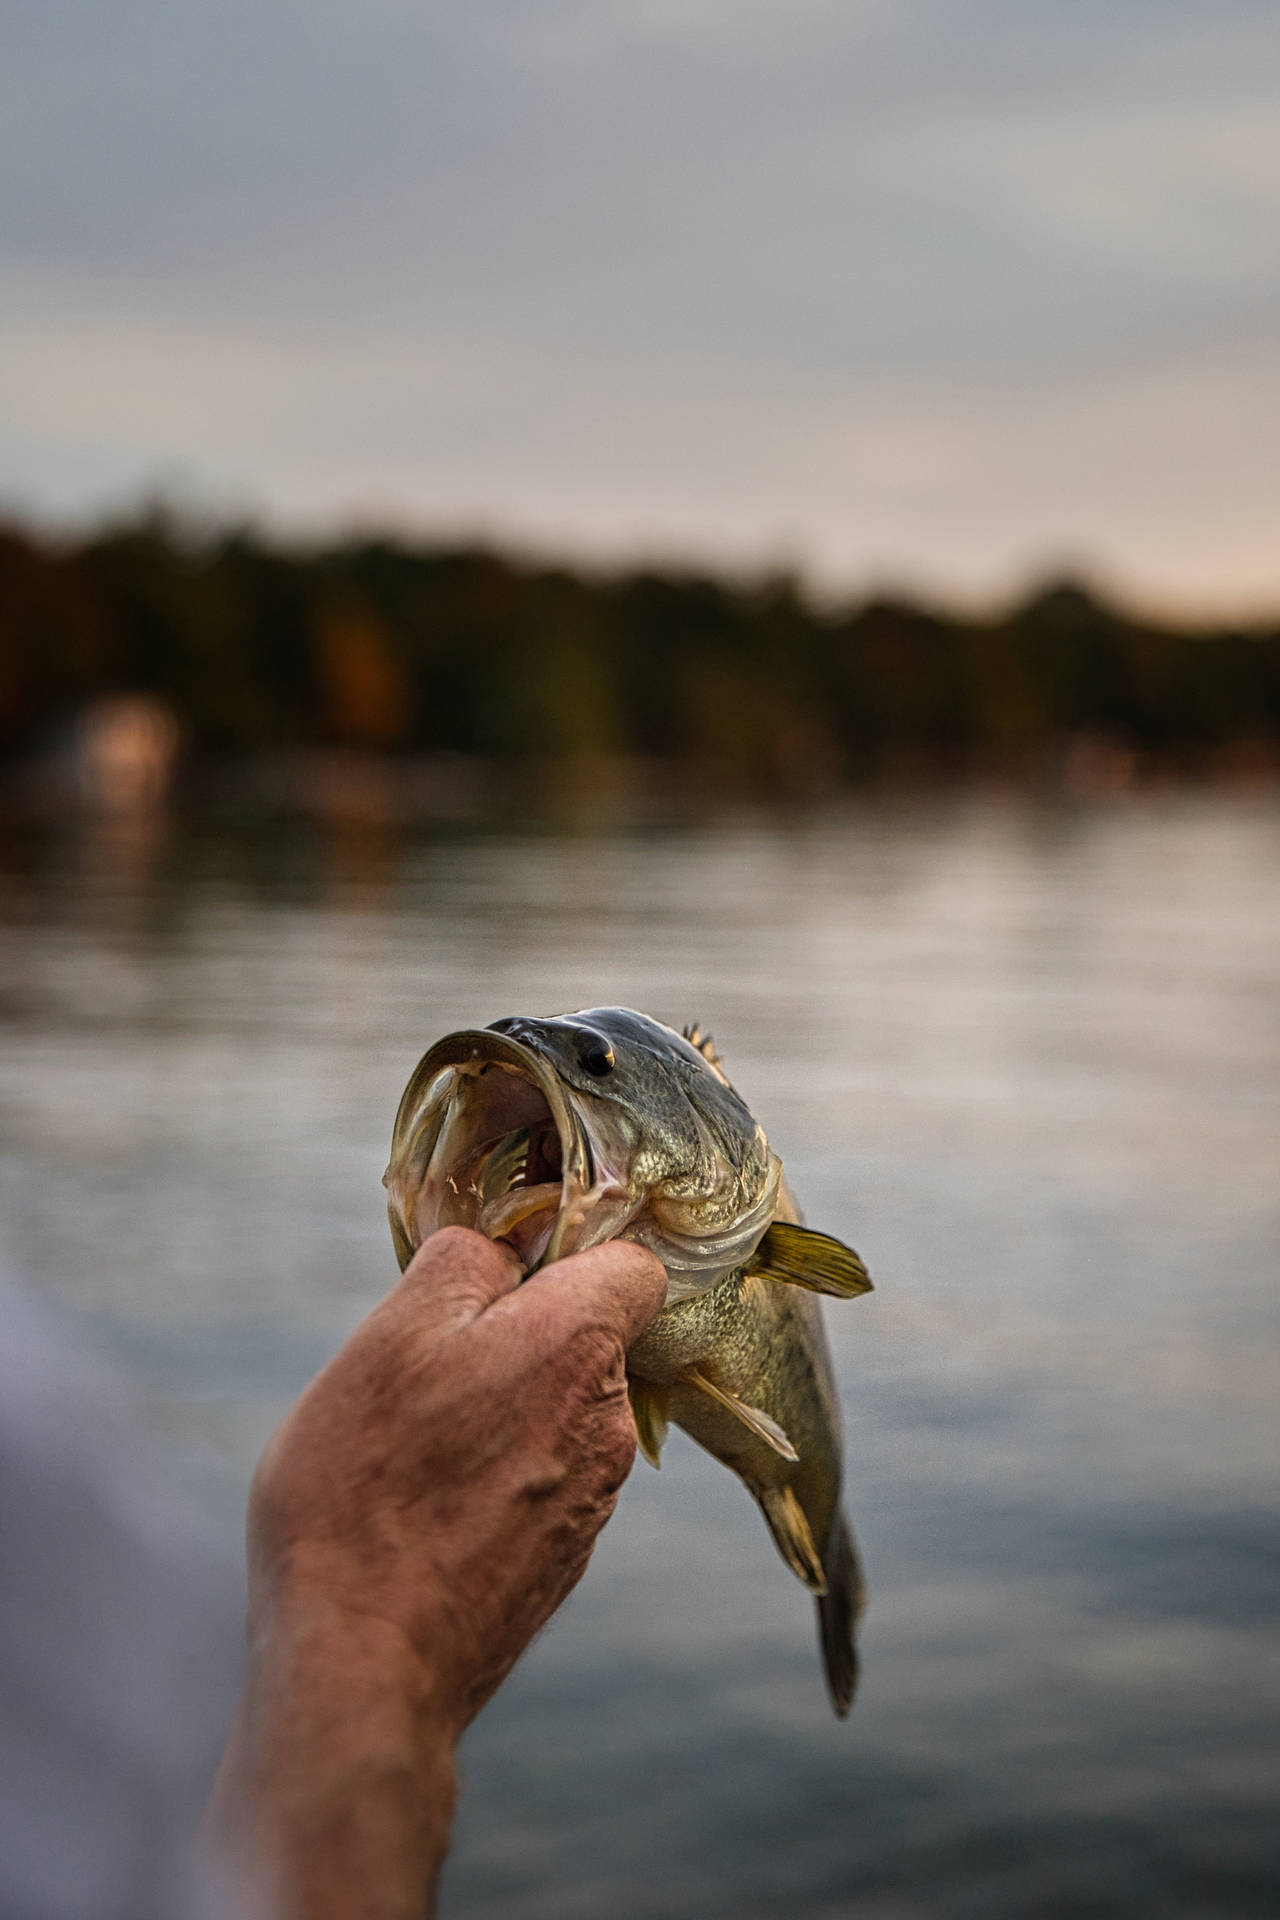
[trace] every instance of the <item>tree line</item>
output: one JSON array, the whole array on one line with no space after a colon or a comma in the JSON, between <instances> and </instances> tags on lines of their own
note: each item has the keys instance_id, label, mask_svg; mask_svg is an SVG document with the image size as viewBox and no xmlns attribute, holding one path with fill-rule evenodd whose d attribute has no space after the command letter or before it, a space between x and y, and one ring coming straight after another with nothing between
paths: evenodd
<instances>
[{"instance_id":1,"label":"tree line","mask_svg":"<svg viewBox=\"0 0 1280 1920\"><path fill-rule=\"evenodd\" d=\"M904 769L945 778L990 771L1026 776L1079 739L1097 738L1174 775L1280 764L1280 625L1189 629L1137 616L1070 582L1049 583L989 618L950 612L901 595L820 606L789 576L744 583L699 572L641 567L607 573L535 561L479 546L439 546L387 537L292 545L241 529L199 534L158 513L57 540L17 524L0 527L0 743L10 754L36 750L91 703L115 692L150 693L174 710L194 751L231 756L327 745L409 755L443 751L518 761L632 756L699 767L730 786L750 788L878 779Z\"/></svg>"}]
</instances>

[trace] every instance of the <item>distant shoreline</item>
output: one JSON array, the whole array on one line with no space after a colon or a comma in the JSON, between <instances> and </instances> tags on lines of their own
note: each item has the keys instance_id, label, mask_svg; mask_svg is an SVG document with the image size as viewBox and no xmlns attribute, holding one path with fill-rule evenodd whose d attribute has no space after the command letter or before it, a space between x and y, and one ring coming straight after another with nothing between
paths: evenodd
<instances>
[{"instance_id":1,"label":"distant shoreline","mask_svg":"<svg viewBox=\"0 0 1280 1920\"><path fill-rule=\"evenodd\" d=\"M1280 619L1247 628L1158 625L1070 581L1050 582L1000 614L981 618L898 597L819 605L789 576L744 584L706 573L555 568L489 549L367 539L291 548L244 529L203 535L156 515L64 540L0 524L0 748L30 803L72 793L111 806L128 793L219 792L269 810L451 820L578 801L645 818L741 801L817 803L842 792L940 791L980 784L1098 797L1186 781L1263 788L1280 783Z\"/></svg>"}]
</instances>

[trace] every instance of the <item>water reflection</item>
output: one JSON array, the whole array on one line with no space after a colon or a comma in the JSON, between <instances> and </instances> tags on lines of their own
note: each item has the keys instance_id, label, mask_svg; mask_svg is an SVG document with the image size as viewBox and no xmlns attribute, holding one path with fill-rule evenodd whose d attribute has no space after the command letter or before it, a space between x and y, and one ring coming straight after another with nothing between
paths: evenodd
<instances>
[{"instance_id":1,"label":"water reflection","mask_svg":"<svg viewBox=\"0 0 1280 1920\"><path fill-rule=\"evenodd\" d=\"M1273 1804L1280 1655L1274 1637L1280 1105L1280 820L1272 804L1166 797L1106 809L878 802L844 815L647 834L410 837L374 818L346 828L165 825L9 849L0 960L0 1194L9 1242L34 1279L74 1300L128 1366L141 1410L179 1456L216 1463L207 1487L234 1539L247 1468L287 1400L394 1273L379 1184L398 1091L423 1045L449 1026L611 1000L708 1025L787 1163L814 1223L850 1238L872 1265L877 1294L827 1313L845 1397L852 1507L872 1580L863 1691L849 1727L827 1724L807 1600L761 1539L752 1505L719 1468L677 1439L660 1477L638 1468L582 1590L469 1740L463 1826L444 1911L455 1916L678 1915L1262 1914L1276 1905Z\"/></svg>"}]
</instances>

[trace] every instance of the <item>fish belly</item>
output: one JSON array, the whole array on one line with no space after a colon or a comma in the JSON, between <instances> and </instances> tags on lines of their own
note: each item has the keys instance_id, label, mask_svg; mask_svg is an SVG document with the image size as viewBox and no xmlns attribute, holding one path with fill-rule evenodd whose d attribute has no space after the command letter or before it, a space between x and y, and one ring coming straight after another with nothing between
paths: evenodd
<instances>
[{"instance_id":1,"label":"fish belly","mask_svg":"<svg viewBox=\"0 0 1280 1920\"><path fill-rule=\"evenodd\" d=\"M864 1591L848 1523L841 1507L841 1432L839 1410L820 1304L814 1295L751 1275L734 1274L706 1294L665 1309L627 1356L638 1414L646 1399L737 1475L758 1502L783 1559L817 1596L820 1633L829 1687L838 1713L848 1712L856 1679L854 1630ZM754 1426L725 1405L726 1398L767 1417ZM768 1430L779 1429L796 1457L788 1459Z\"/></svg>"}]
</instances>

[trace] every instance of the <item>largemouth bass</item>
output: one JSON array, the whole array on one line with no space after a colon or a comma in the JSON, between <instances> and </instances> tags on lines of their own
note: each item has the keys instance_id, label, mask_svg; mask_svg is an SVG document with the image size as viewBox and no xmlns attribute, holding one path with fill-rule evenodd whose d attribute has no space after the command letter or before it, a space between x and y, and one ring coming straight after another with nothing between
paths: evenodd
<instances>
[{"instance_id":1,"label":"largemouth bass","mask_svg":"<svg viewBox=\"0 0 1280 1920\"><path fill-rule=\"evenodd\" d=\"M408 1083L396 1118L386 1184L392 1235L402 1268L420 1243L439 1227L459 1223L511 1242L528 1270L616 1237L634 1239L658 1254L668 1274L667 1304L627 1355L628 1386L641 1449L655 1467L671 1420L738 1475L757 1501L784 1561L816 1597L825 1673L835 1712L848 1713L856 1683L855 1629L863 1598L862 1576L841 1498L841 1431L838 1402L817 1293L851 1298L872 1286L860 1258L836 1239L804 1229L763 1130L728 1081L713 1045L694 1027L681 1034L636 1011L604 1007L557 1018L511 1017L445 1036L424 1055Z\"/></svg>"}]
</instances>

